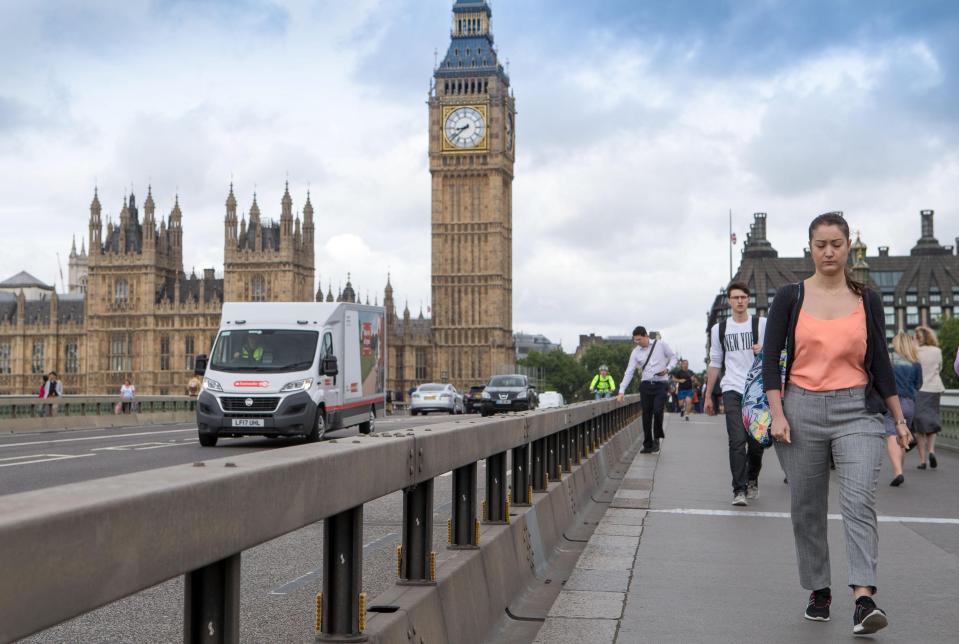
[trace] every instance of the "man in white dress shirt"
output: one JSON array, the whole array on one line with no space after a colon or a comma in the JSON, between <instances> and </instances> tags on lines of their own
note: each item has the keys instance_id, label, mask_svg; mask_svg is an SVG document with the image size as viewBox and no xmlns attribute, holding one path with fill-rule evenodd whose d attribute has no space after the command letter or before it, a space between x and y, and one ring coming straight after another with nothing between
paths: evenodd
<instances>
[{"instance_id":1,"label":"man in white dress shirt","mask_svg":"<svg viewBox=\"0 0 959 644\"><path fill-rule=\"evenodd\" d=\"M631 381L635 372L639 369L641 378L640 391L643 421L644 441L641 453L658 453L660 448L659 443L664 436L663 427L663 418L670 373L677 363L677 356L665 342L659 339L651 340L644 326L637 326L633 331L633 340L636 346L631 353L619 390L618 400L622 403L627 388Z\"/></svg>"}]
</instances>

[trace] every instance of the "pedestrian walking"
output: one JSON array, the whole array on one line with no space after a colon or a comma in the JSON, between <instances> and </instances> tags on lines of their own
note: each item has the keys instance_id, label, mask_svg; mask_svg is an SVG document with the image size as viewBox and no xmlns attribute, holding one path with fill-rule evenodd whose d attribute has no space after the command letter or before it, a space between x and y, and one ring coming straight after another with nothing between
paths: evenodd
<instances>
[{"instance_id":1,"label":"pedestrian walking","mask_svg":"<svg viewBox=\"0 0 959 644\"><path fill-rule=\"evenodd\" d=\"M592 380L589 387L589 391L594 394L594 399L598 400L611 397L612 393L615 389L615 382L613 378L609 373L608 365L603 364L599 366L598 372Z\"/></svg>"},{"instance_id":2,"label":"pedestrian walking","mask_svg":"<svg viewBox=\"0 0 959 644\"><path fill-rule=\"evenodd\" d=\"M194 373L190 380L187 382L186 392L188 396L194 397L198 396L202 386L202 380L198 373Z\"/></svg>"},{"instance_id":3,"label":"pedestrian walking","mask_svg":"<svg viewBox=\"0 0 959 644\"><path fill-rule=\"evenodd\" d=\"M923 376L922 388L916 393L915 406L915 416L913 422L913 432L917 440L920 459L918 469L925 470L928 458L928 466L934 470L939 466L935 453L936 435L941 429L940 401L945 388L940 375L943 363L942 352L939 347L938 338L934 330L926 326L920 326L915 329L915 336L919 346L918 353Z\"/></svg>"},{"instance_id":4,"label":"pedestrian walking","mask_svg":"<svg viewBox=\"0 0 959 644\"><path fill-rule=\"evenodd\" d=\"M729 462L732 479L733 506L745 506L759 495L758 478L761 470L764 448L746 431L742 413L742 402L747 374L762 346L766 327L766 318L751 315L748 311L750 290L746 284L734 281L726 288L726 297L731 309L732 317L713 326L710 332L710 357L707 375L705 411L709 416L716 413L713 398L709 393L713 391L717 384L723 400L728 441Z\"/></svg>"},{"instance_id":5,"label":"pedestrian walking","mask_svg":"<svg viewBox=\"0 0 959 644\"><path fill-rule=\"evenodd\" d=\"M624 399L625 392L631 381L635 372L639 369L641 382L640 389L644 438L642 453L658 453L660 449L660 441L664 438L663 417L669 381L668 374L677 364L677 357L668 344L658 338L651 341L646 329L642 326L637 326L632 333L635 346L630 355L617 398L621 403Z\"/></svg>"},{"instance_id":6,"label":"pedestrian walking","mask_svg":"<svg viewBox=\"0 0 959 644\"><path fill-rule=\"evenodd\" d=\"M673 382L676 383L677 389L678 410L681 417L688 421L692 410L694 395L694 376L688 367L688 361L684 359L679 361L679 365L671 374Z\"/></svg>"},{"instance_id":7,"label":"pedestrian walking","mask_svg":"<svg viewBox=\"0 0 959 644\"><path fill-rule=\"evenodd\" d=\"M893 416L900 446L906 448L911 437L898 398L895 379L886 348L884 314L880 295L855 280L846 266L851 245L848 225L840 213L827 213L814 218L809 227L809 244L815 273L804 281L779 288L773 301L764 338L763 380L772 420L770 429L778 457L790 483L791 513L801 586L811 591L804 617L816 621L830 620L831 576L827 532L829 453L834 454L838 477L840 506L848 563L848 582L854 597L853 634L871 634L887 626L887 616L872 600L877 590L878 534L875 501L885 433L882 415L888 410ZM780 352L786 348L785 374L780 372ZM781 376L784 380L785 396L781 393Z\"/></svg>"},{"instance_id":8,"label":"pedestrian walking","mask_svg":"<svg viewBox=\"0 0 959 644\"><path fill-rule=\"evenodd\" d=\"M916 344L913 339L903 331L899 331L892 340L893 352L890 357L903 415L911 431L913 425L916 393L922 385L923 377ZM894 419L887 409L884 418L887 451L895 474L890 486L897 487L904 483L903 462L907 449L898 444L898 438Z\"/></svg>"},{"instance_id":9,"label":"pedestrian walking","mask_svg":"<svg viewBox=\"0 0 959 644\"><path fill-rule=\"evenodd\" d=\"M46 378L46 393L45 398L61 397L63 394L63 386L56 372L50 372Z\"/></svg>"},{"instance_id":10,"label":"pedestrian walking","mask_svg":"<svg viewBox=\"0 0 959 644\"><path fill-rule=\"evenodd\" d=\"M131 413L133 403L135 398L136 390L135 386L131 383L130 379L125 379L123 384L120 388L120 396L122 408L122 412L126 414Z\"/></svg>"}]
</instances>

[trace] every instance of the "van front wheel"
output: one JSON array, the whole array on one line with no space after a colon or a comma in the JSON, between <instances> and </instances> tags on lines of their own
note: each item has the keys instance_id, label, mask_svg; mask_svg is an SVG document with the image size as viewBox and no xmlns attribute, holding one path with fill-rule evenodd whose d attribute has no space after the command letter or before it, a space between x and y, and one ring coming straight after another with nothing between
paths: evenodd
<instances>
[{"instance_id":1,"label":"van front wheel","mask_svg":"<svg viewBox=\"0 0 959 644\"><path fill-rule=\"evenodd\" d=\"M306 437L309 442L316 442L322 439L326 431L326 426L325 411L322 407L317 409L316 419L312 430Z\"/></svg>"},{"instance_id":2,"label":"van front wheel","mask_svg":"<svg viewBox=\"0 0 959 644\"><path fill-rule=\"evenodd\" d=\"M206 447L215 447L218 441L218 437L214 434L199 433L198 437L201 446Z\"/></svg>"},{"instance_id":3,"label":"van front wheel","mask_svg":"<svg viewBox=\"0 0 959 644\"><path fill-rule=\"evenodd\" d=\"M359 432L362 434L369 434L373 432L375 428L375 422L376 416L374 407L371 407L370 410L369 420L366 421L359 424Z\"/></svg>"}]
</instances>

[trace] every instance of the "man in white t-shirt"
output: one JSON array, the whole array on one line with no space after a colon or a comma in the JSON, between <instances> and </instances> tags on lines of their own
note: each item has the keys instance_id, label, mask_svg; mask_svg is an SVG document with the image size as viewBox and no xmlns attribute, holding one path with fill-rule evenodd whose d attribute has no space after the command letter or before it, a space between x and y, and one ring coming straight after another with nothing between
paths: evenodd
<instances>
[{"instance_id":1,"label":"man in white t-shirt","mask_svg":"<svg viewBox=\"0 0 959 644\"><path fill-rule=\"evenodd\" d=\"M766 318L757 318L748 314L749 290L745 284L733 281L726 290L726 295L732 311L732 318L715 325L710 329L710 358L708 370L704 410L708 415L715 415L712 393L720 374L721 369L725 369L720 385L725 411L733 492L733 506L744 506L748 504L747 499L758 499L758 477L762 464L763 448L746 432L742 416L742 401L746 377L763 342L766 323Z\"/></svg>"}]
</instances>

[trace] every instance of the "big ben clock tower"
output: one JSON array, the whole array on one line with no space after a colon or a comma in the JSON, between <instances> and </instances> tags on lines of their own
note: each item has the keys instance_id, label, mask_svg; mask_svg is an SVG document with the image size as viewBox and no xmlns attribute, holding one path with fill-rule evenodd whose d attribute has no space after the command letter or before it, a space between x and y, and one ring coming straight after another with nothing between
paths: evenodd
<instances>
[{"instance_id":1,"label":"big ben clock tower","mask_svg":"<svg viewBox=\"0 0 959 644\"><path fill-rule=\"evenodd\" d=\"M432 284L434 347L434 376L445 379L459 388L485 381L495 370L515 363L512 333L512 187L515 150L515 107L507 76L498 60L490 28L491 10L486 0L454 0L450 49L434 73L434 82L429 101L429 151L432 180Z\"/></svg>"}]
</instances>

